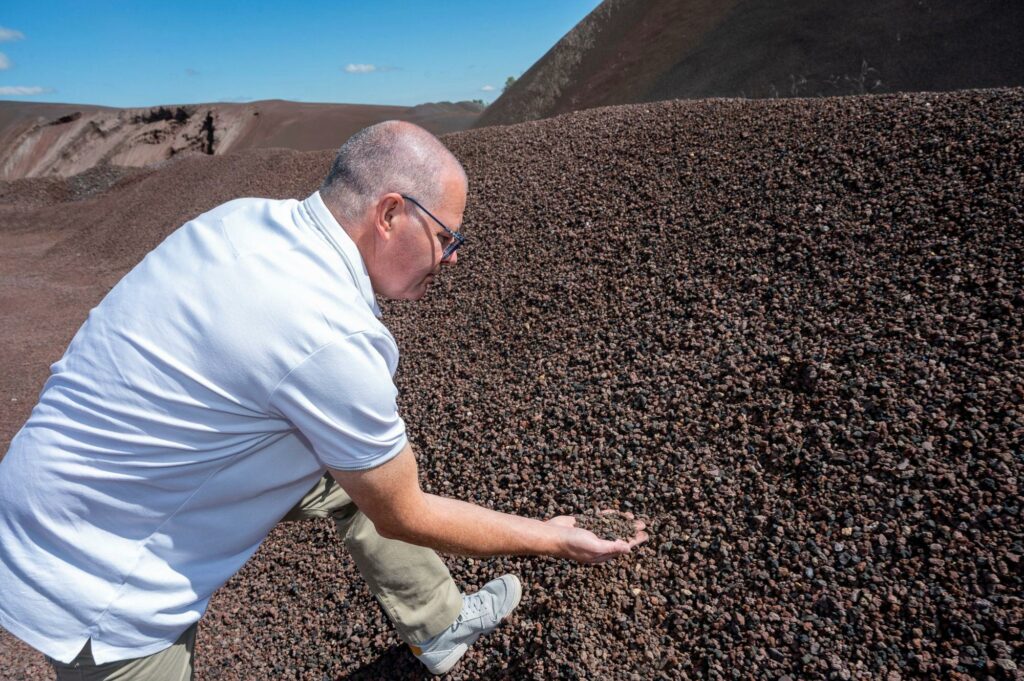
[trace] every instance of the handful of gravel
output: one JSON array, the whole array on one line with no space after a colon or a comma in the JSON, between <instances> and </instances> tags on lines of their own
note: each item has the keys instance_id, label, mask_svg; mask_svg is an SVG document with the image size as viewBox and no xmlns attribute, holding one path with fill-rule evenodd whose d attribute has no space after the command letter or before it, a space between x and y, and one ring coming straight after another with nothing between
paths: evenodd
<instances>
[{"instance_id":1,"label":"handful of gravel","mask_svg":"<svg viewBox=\"0 0 1024 681\"><path fill-rule=\"evenodd\" d=\"M600 538L611 541L620 539L629 540L636 536L638 532L631 514L624 514L614 511L592 511L575 516L577 527L592 532Z\"/></svg>"}]
</instances>

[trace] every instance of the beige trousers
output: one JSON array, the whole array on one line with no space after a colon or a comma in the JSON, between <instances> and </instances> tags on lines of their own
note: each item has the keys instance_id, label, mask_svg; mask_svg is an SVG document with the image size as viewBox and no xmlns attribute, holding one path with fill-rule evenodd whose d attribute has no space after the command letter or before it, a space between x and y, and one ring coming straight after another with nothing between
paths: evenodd
<instances>
[{"instance_id":1,"label":"beige trousers","mask_svg":"<svg viewBox=\"0 0 1024 681\"><path fill-rule=\"evenodd\" d=\"M71 663L66 664L46 657L56 672L57 681L190 681L193 677L194 646L197 627L196 622L184 632L172 646L157 653L144 657L106 663L98 665L94 662L91 652L91 642L87 642L83 649Z\"/></svg>"},{"instance_id":2,"label":"beige trousers","mask_svg":"<svg viewBox=\"0 0 1024 681\"><path fill-rule=\"evenodd\" d=\"M408 643L421 643L447 628L461 612L462 597L443 562L432 550L398 541L386 539L378 535L371 521L357 509L343 489L327 473L281 521L288 522L312 518L331 518L369 588L393 623L399 636ZM58 681L185 681L192 678L196 627L195 623L169 648L149 656L97 665L93 660L89 642L70 665L49 659L56 671Z\"/></svg>"}]
</instances>

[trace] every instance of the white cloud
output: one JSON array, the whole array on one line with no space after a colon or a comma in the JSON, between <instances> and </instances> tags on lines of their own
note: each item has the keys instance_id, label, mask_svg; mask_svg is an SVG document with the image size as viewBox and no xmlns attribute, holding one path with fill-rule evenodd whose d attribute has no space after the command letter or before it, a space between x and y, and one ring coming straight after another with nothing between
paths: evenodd
<instances>
[{"instance_id":1,"label":"white cloud","mask_svg":"<svg viewBox=\"0 0 1024 681\"><path fill-rule=\"evenodd\" d=\"M491 92L495 90L495 87L491 85L487 84L482 87L481 90L485 92Z\"/></svg>"},{"instance_id":2,"label":"white cloud","mask_svg":"<svg viewBox=\"0 0 1024 681\"><path fill-rule=\"evenodd\" d=\"M36 86L0 86L0 96L29 96L53 92L52 88L47 88Z\"/></svg>"},{"instance_id":3,"label":"white cloud","mask_svg":"<svg viewBox=\"0 0 1024 681\"><path fill-rule=\"evenodd\" d=\"M0 42L4 42L20 40L24 38L24 34L19 31L0 26Z\"/></svg>"},{"instance_id":4,"label":"white cloud","mask_svg":"<svg viewBox=\"0 0 1024 681\"><path fill-rule=\"evenodd\" d=\"M0 52L0 70L6 70L10 68L11 64L9 58L4 54Z\"/></svg>"},{"instance_id":5,"label":"white cloud","mask_svg":"<svg viewBox=\"0 0 1024 681\"><path fill-rule=\"evenodd\" d=\"M396 67L387 65L363 64L349 63L343 69L346 73L355 74L380 73L390 72L400 70Z\"/></svg>"}]
</instances>

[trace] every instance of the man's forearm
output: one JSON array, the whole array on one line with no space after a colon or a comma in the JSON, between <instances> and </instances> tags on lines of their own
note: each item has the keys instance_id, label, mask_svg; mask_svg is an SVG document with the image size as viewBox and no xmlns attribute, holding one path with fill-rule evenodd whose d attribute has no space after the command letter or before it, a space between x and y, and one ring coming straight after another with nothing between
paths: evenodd
<instances>
[{"instance_id":1,"label":"man's forearm","mask_svg":"<svg viewBox=\"0 0 1024 681\"><path fill-rule=\"evenodd\" d=\"M418 483L417 466L411 446L407 445L398 455L382 465L363 471L331 470L333 475L382 536L432 548L443 552L473 556L510 555L541 555L565 558L585 563L602 562L624 553L647 539L642 523L636 523L636 537L612 541L600 539L592 533L575 527L575 517L561 516L543 521L497 512L465 502L423 493Z\"/></svg>"},{"instance_id":2,"label":"man's forearm","mask_svg":"<svg viewBox=\"0 0 1024 681\"><path fill-rule=\"evenodd\" d=\"M470 556L513 555L535 555L558 556L563 553L563 529L541 521L499 512L458 500L424 493L424 507L414 523L408 523L390 534L391 538L432 548L440 552Z\"/></svg>"}]
</instances>

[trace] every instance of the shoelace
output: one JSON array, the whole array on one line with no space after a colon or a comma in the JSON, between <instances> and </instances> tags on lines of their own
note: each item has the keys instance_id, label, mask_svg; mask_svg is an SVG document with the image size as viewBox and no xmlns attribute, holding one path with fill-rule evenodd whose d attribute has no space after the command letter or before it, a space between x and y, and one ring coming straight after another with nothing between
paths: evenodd
<instances>
[{"instance_id":1,"label":"shoelace","mask_svg":"<svg viewBox=\"0 0 1024 681\"><path fill-rule=\"evenodd\" d=\"M463 608L451 628L454 631L461 623L483 618L488 614L489 610L485 605L482 597L478 593L464 597Z\"/></svg>"},{"instance_id":2,"label":"shoelace","mask_svg":"<svg viewBox=\"0 0 1024 681\"><path fill-rule=\"evenodd\" d=\"M463 596L463 608L448 630L453 633L458 629L461 624L486 617L491 611L484 603L483 597L478 593L473 595ZM424 649L431 649L444 634L443 632L423 643L422 646L412 646L415 654L420 655Z\"/></svg>"}]
</instances>

